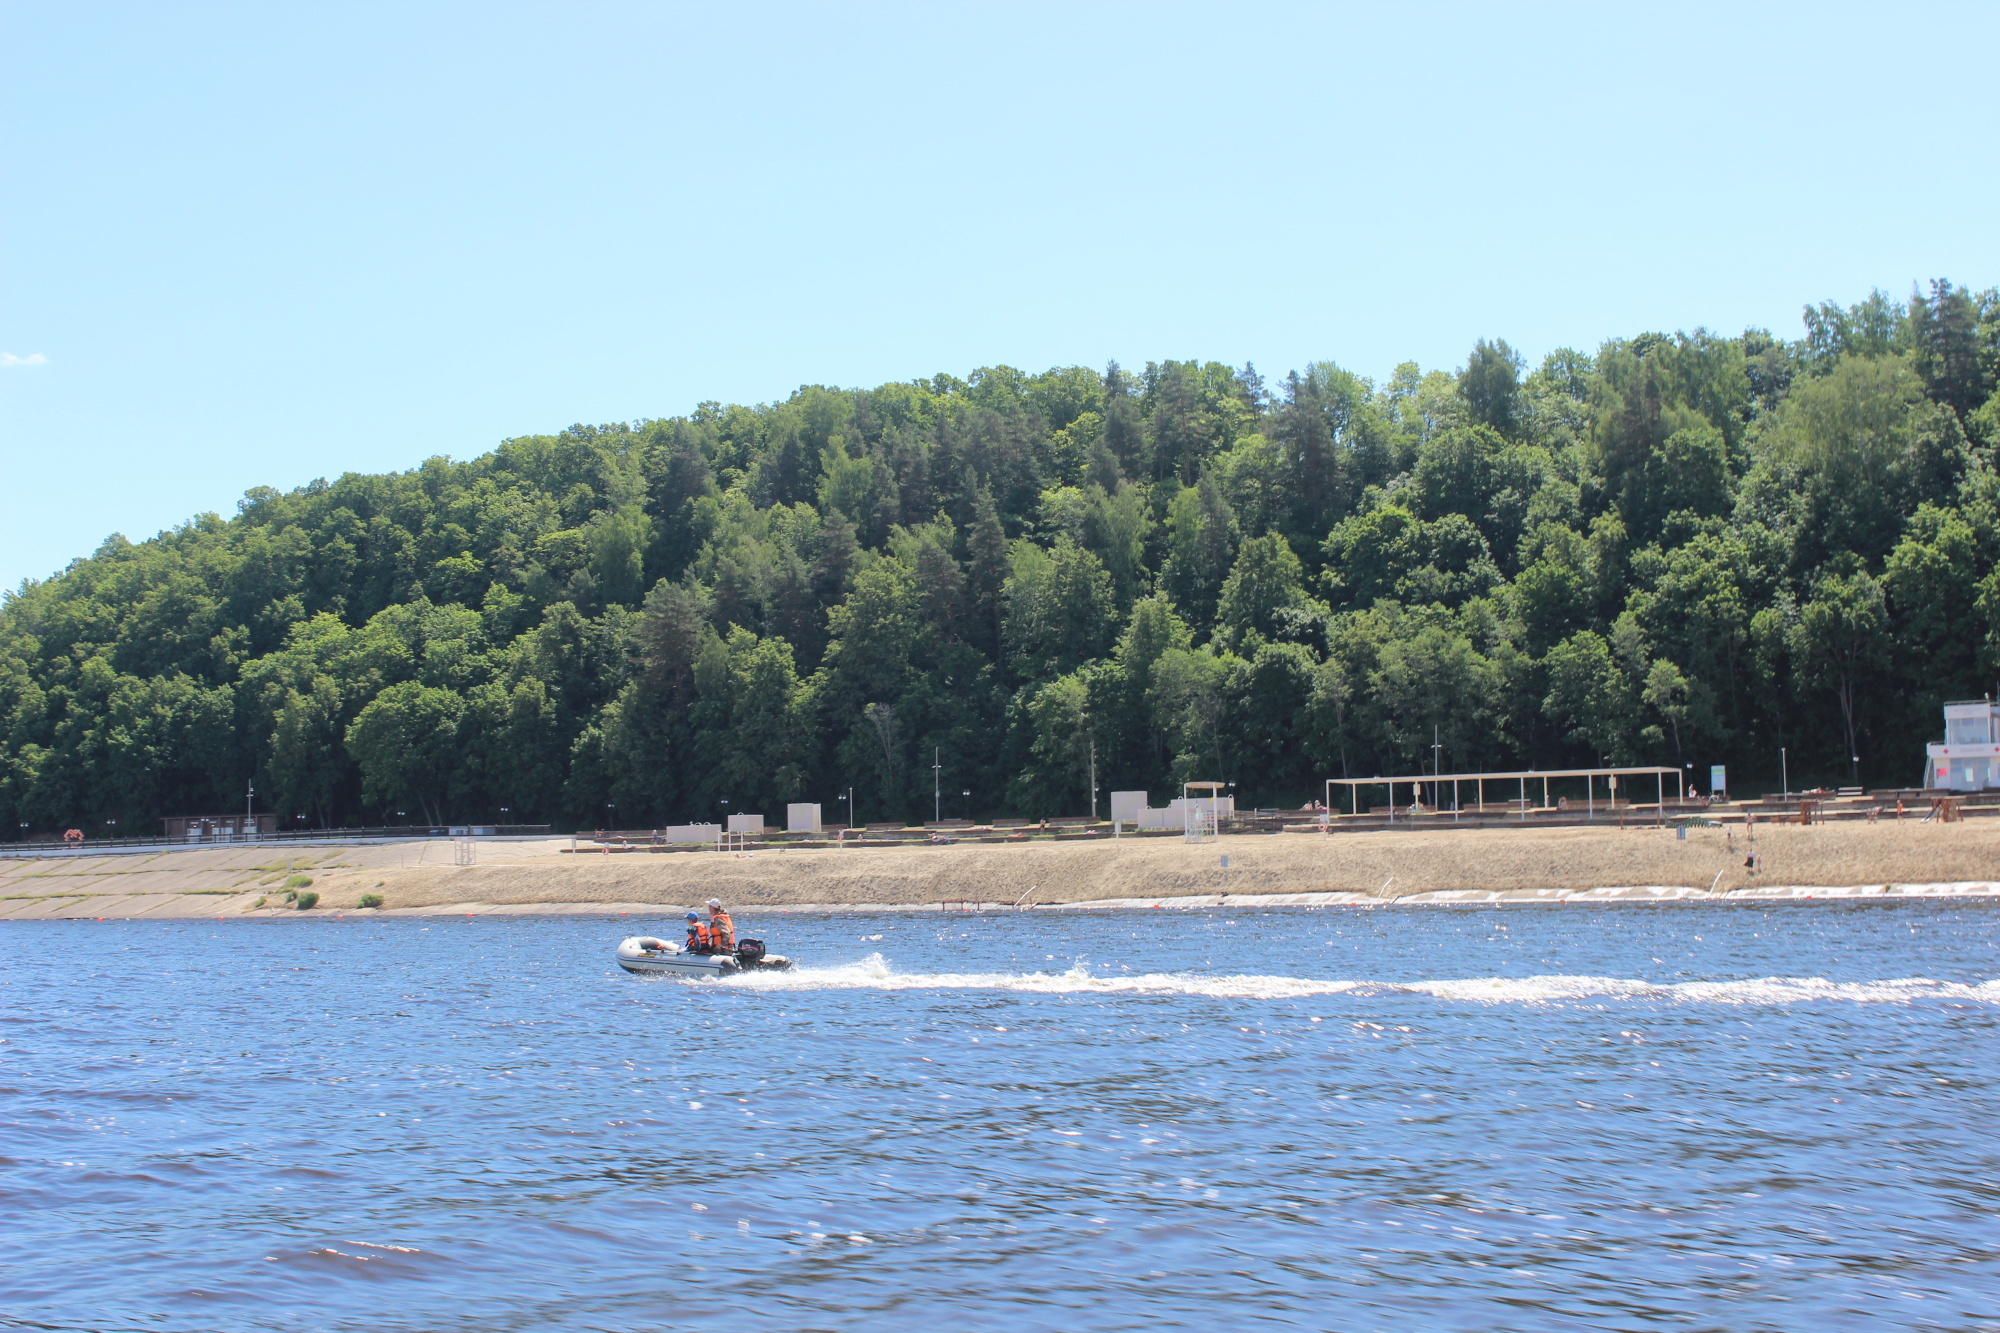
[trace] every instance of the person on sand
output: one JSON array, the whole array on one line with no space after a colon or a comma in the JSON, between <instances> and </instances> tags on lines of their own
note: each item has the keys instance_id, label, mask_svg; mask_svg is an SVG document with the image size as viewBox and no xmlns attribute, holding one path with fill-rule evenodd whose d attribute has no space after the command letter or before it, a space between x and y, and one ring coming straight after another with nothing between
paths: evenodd
<instances>
[{"instance_id":1,"label":"person on sand","mask_svg":"<svg viewBox=\"0 0 2000 1333\"><path fill-rule=\"evenodd\" d=\"M707 955L713 952L713 936L709 926L703 923L698 912L691 910L685 914L687 925L687 934L686 951L691 954Z\"/></svg>"},{"instance_id":2,"label":"person on sand","mask_svg":"<svg viewBox=\"0 0 2000 1333\"><path fill-rule=\"evenodd\" d=\"M709 919L707 925L711 938L711 944L714 951L722 953L733 953L736 947L732 919L717 898L710 898L708 902Z\"/></svg>"}]
</instances>

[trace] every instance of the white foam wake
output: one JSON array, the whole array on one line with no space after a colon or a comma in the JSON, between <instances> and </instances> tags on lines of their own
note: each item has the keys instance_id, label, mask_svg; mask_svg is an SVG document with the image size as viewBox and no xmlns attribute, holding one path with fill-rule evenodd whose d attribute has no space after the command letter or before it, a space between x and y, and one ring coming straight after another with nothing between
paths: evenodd
<instances>
[{"instance_id":1,"label":"white foam wake","mask_svg":"<svg viewBox=\"0 0 2000 1333\"><path fill-rule=\"evenodd\" d=\"M1231 974L1146 973L1094 974L1080 963L1061 973L905 973L894 971L878 953L851 965L743 975L722 984L766 990L795 991L866 989L889 991L983 989L1033 993L1175 995L1249 999L1282 999L1337 995L1425 994L1444 1000L1496 1003L1540 1003L1605 998L1729 1004L1782 1004L1808 1001L1887 1002L1942 1000L2000 1004L2000 979L1973 984L1918 978L1838 983L1821 978L1770 977L1744 980L1661 983L1608 977L1551 975L1516 978L1493 977L1396 982Z\"/></svg>"}]
</instances>

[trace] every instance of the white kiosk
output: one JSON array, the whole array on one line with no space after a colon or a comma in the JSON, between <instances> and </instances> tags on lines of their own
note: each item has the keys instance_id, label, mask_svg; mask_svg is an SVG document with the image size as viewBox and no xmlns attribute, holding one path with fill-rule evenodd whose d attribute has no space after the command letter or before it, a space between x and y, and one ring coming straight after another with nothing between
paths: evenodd
<instances>
[{"instance_id":1,"label":"white kiosk","mask_svg":"<svg viewBox=\"0 0 2000 1333\"><path fill-rule=\"evenodd\" d=\"M2000 706L1988 699L1977 701L1954 701L1943 704L1945 741L1928 745L1928 787L1972 792L2000 785Z\"/></svg>"}]
</instances>

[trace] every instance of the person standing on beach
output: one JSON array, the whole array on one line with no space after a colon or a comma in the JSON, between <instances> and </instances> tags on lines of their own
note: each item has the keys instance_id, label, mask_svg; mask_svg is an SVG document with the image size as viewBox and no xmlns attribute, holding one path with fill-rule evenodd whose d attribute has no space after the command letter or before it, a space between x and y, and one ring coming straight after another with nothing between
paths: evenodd
<instances>
[{"instance_id":1,"label":"person standing on beach","mask_svg":"<svg viewBox=\"0 0 2000 1333\"><path fill-rule=\"evenodd\" d=\"M712 898L708 900L709 920L707 924L711 946L717 953L733 953L736 947L732 919L717 898Z\"/></svg>"}]
</instances>

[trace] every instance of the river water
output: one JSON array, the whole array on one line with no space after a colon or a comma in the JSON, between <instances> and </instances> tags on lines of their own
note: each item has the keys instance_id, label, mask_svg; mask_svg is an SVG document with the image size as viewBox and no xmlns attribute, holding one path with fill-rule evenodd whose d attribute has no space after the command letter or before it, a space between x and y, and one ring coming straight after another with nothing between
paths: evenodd
<instances>
[{"instance_id":1,"label":"river water","mask_svg":"<svg viewBox=\"0 0 2000 1333\"><path fill-rule=\"evenodd\" d=\"M2000 1329L2000 904L1807 904L821 916L742 913L738 927L802 961L801 972L728 983L632 978L610 962L616 941L672 919L490 918L0 924L0 1326L102 1330L1764 1329Z\"/></svg>"}]
</instances>

